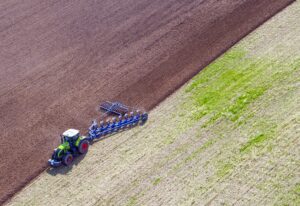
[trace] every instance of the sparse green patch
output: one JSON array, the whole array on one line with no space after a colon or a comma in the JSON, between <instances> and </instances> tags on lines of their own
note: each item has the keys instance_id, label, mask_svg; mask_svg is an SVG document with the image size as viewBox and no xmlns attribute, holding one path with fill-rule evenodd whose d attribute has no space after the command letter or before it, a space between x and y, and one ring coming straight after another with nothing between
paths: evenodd
<instances>
[{"instance_id":1,"label":"sparse green patch","mask_svg":"<svg viewBox=\"0 0 300 206\"><path fill-rule=\"evenodd\" d=\"M233 170L234 166L232 163L226 163L224 164L218 169L216 173L217 177L221 178L227 175L228 174Z\"/></svg>"},{"instance_id":2,"label":"sparse green patch","mask_svg":"<svg viewBox=\"0 0 300 206\"><path fill-rule=\"evenodd\" d=\"M213 80L215 76L223 72L224 72L224 68L229 68L227 67L236 66L232 64L232 63L245 57L246 52L242 50L235 50L231 52L224 55L216 61L208 66L207 66L205 70L201 72L201 75L198 75L194 77L192 82L186 87L185 91L187 92L191 92L195 89L204 86L208 86L209 83ZM234 75L233 77L228 77L235 79Z\"/></svg>"},{"instance_id":3,"label":"sparse green patch","mask_svg":"<svg viewBox=\"0 0 300 206\"><path fill-rule=\"evenodd\" d=\"M209 147L215 142L217 141L214 139L212 140L210 140L206 142L200 147L197 149L190 155L186 158L185 157L184 163L187 163L191 161L192 160L203 151Z\"/></svg>"},{"instance_id":4,"label":"sparse green patch","mask_svg":"<svg viewBox=\"0 0 300 206\"><path fill-rule=\"evenodd\" d=\"M212 114L211 118L204 125L204 127L212 124L221 117L224 117L234 121L238 120L248 106L267 91L272 85L272 81L271 77L266 77L263 79L258 78L271 66L273 66L272 61L265 59L266 60L247 58L245 49L238 48L234 48L209 66L190 83L185 91L190 95L193 111L198 111L193 113L191 119L198 120L208 114Z\"/></svg>"},{"instance_id":5,"label":"sparse green patch","mask_svg":"<svg viewBox=\"0 0 300 206\"><path fill-rule=\"evenodd\" d=\"M137 197L133 196L134 197L130 197L128 201L127 206L132 206L137 205Z\"/></svg>"},{"instance_id":6,"label":"sparse green patch","mask_svg":"<svg viewBox=\"0 0 300 206\"><path fill-rule=\"evenodd\" d=\"M239 118L242 112L246 107L248 105L253 102L259 97L266 91L266 87L258 87L256 88L250 89L250 90L245 92L243 95L239 96L235 102L227 108L227 113L230 120L235 121Z\"/></svg>"},{"instance_id":7,"label":"sparse green patch","mask_svg":"<svg viewBox=\"0 0 300 206\"><path fill-rule=\"evenodd\" d=\"M156 186L161 182L161 178L157 178L153 181L153 185Z\"/></svg>"},{"instance_id":8,"label":"sparse green patch","mask_svg":"<svg viewBox=\"0 0 300 206\"><path fill-rule=\"evenodd\" d=\"M300 183L298 183L293 187L286 193L280 197L278 199L276 203L275 204L276 206L287 205L285 206L294 205L300 205Z\"/></svg>"},{"instance_id":9,"label":"sparse green patch","mask_svg":"<svg viewBox=\"0 0 300 206\"><path fill-rule=\"evenodd\" d=\"M205 119L201 127L214 132L218 137L226 134L231 140L238 139L242 132L247 139L246 143L232 141L232 143L219 148L219 152L214 158L210 159L209 163L214 165L214 175L209 178L210 185L219 179L224 177L233 172L237 166L246 159L256 158L271 152L276 145L271 143L280 134L281 130L278 126L278 118L276 114L268 115L259 114L258 111L264 111L263 104L269 107L277 104L276 100L271 101L272 98L280 98L280 95L285 93L285 89L283 85L288 85L288 82L292 80L296 84L300 82L300 79L295 80L299 74L300 67L299 58L290 58L289 61L262 56L258 58L254 56L248 56L248 51L241 46L237 46L232 49L210 65L190 82L186 87L185 92L189 98L182 107L190 111L190 118L196 122ZM181 162L175 165L174 170L184 167L187 163L200 157L207 147L218 143L221 138L213 138L204 145L197 148ZM289 87L291 93L296 87ZM277 94L280 90L281 94ZM252 109L256 107L260 109Z\"/></svg>"},{"instance_id":10,"label":"sparse green patch","mask_svg":"<svg viewBox=\"0 0 300 206\"><path fill-rule=\"evenodd\" d=\"M300 198L300 183L296 184L296 185L294 189L294 191L298 196ZM299 200L300 200L300 199L299 199Z\"/></svg>"},{"instance_id":11,"label":"sparse green patch","mask_svg":"<svg viewBox=\"0 0 300 206\"><path fill-rule=\"evenodd\" d=\"M262 143L268 139L269 137L267 135L263 134L260 134L252 138L243 146L242 147L240 150L240 152L245 152L250 150L252 146L253 147L256 146Z\"/></svg>"},{"instance_id":12,"label":"sparse green patch","mask_svg":"<svg viewBox=\"0 0 300 206\"><path fill-rule=\"evenodd\" d=\"M202 152L206 149L212 145L213 145L214 141L215 142L217 141L214 139L212 140L210 140L206 142L201 146L197 149L191 154L187 157L181 162L177 163L174 167L173 170L177 170L178 169L185 164L186 164L191 161L196 157Z\"/></svg>"}]
</instances>

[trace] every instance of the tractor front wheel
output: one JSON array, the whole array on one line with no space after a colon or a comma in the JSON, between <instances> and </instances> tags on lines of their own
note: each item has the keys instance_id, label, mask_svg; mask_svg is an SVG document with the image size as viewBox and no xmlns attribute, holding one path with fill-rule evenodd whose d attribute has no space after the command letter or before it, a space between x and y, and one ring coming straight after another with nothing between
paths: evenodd
<instances>
[{"instance_id":1,"label":"tractor front wheel","mask_svg":"<svg viewBox=\"0 0 300 206\"><path fill-rule=\"evenodd\" d=\"M86 154L88 151L89 145L89 141L85 139L81 140L78 146L78 150L80 154Z\"/></svg>"},{"instance_id":2,"label":"tractor front wheel","mask_svg":"<svg viewBox=\"0 0 300 206\"><path fill-rule=\"evenodd\" d=\"M73 161L73 155L69 153L68 153L63 157L62 161L65 166L69 166Z\"/></svg>"},{"instance_id":3,"label":"tractor front wheel","mask_svg":"<svg viewBox=\"0 0 300 206\"><path fill-rule=\"evenodd\" d=\"M53 153L52 155L52 159L57 160L61 158L63 154L63 150L62 150L58 148L56 148Z\"/></svg>"}]
</instances>

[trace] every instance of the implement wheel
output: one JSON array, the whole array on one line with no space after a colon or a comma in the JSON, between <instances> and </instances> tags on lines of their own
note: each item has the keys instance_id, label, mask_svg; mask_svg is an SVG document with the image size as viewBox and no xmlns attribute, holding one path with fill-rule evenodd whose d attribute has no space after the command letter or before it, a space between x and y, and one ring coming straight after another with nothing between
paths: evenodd
<instances>
[{"instance_id":1,"label":"implement wheel","mask_svg":"<svg viewBox=\"0 0 300 206\"><path fill-rule=\"evenodd\" d=\"M141 117L141 121L140 125L144 125L148 119L148 114L145 112L144 112Z\"/></svg>"},{"instance_id":2,"label":"implement wheel","mask_svg":"<svg viewBox=\"0 0 300 206\"><path fill-rule=\"evenodd\" d=\"M73 155L69 153L68 153L63 157L62 161L65 166L69 166L73 161Z\"/></svg>"},{"instance_id":3,"label":"implement wheel","mask_svg":"<svg viewBox=\"0 0 300 206\"><path fill-rule=\"evenodd\" d=\"M78 150L80 154L84 154L88 152L89 145L89 141L85 139L81 140L78 146Z\"/></svg>"}]
</instances>

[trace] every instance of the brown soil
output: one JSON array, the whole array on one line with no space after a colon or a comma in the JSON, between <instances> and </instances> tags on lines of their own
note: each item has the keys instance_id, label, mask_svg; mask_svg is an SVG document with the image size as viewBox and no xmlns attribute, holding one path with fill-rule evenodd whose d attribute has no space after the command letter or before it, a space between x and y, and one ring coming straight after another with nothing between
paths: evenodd
<instances>
[{"instance_id":1,"label":"brown soil","mask_svg":"<svg viewBox=\"0 0 300 206\"><path fill-rule=\"evenodd\" d=\"M114 0L92 1L40 1L36 0L20 2L16 0L5 0L0 3L0 47L0 128L2 132L0 136L0 205L47 167L46 161L59 142L59 134L71 126L85 131L91 120L98 115L96 108L102 100L118 100L130 105L137 105L150 109L199 71L206 65L247 34L294 0L265 1L253 0L232 1L228 0L190 0L184 1L168 0L164 1L130 0L118 1Z\"/></svg>"}]
</instances>

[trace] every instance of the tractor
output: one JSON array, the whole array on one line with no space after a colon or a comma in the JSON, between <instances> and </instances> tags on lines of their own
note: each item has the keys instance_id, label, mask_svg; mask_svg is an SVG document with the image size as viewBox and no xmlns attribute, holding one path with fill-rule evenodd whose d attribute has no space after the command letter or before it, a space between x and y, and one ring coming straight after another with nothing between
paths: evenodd
<instances>
[{"instance_id":1,"label":"tractor","mask_svg":"<svg viewBox=\"0 0 300 206\"><path fill-rule=\"evenodd\" d=\"M62 164L66 166L69 166L73 161L74 157L78 156L78 155L87 153L88 151L89 145L89 141L85 136L81 136L79 130L73 129L67 129L61 136L61 144L54 150L51 161L50 159L49 161L50 165L57 166L61 165Z\"/></svg>"},{"instance_id":2,"label":"tractor","mask_svg":"<svg viewBox=\"0 0 300 206\"><path fill-rule=\"evenodd\" d=\"M111 116L118 116L111 119L106 119L106 121L101 121L99 125L95 119L89 128L87 136L81 136L79 130L73 129L69 129L64 132L61 136L61 143L54 151L51 158L47 161L51 167L57 167L61 165L69 166L73 161L74 157L88 153L89 143L94 141L95 139L99 139L105 136L129 129L135 126L145 124L148 118L147 112L141 112L141 110L136 110L123 104L119 102L111 102L105 101L100 106L100 110L105 112L106 115Z\"/></svg>"}]
</instances>

